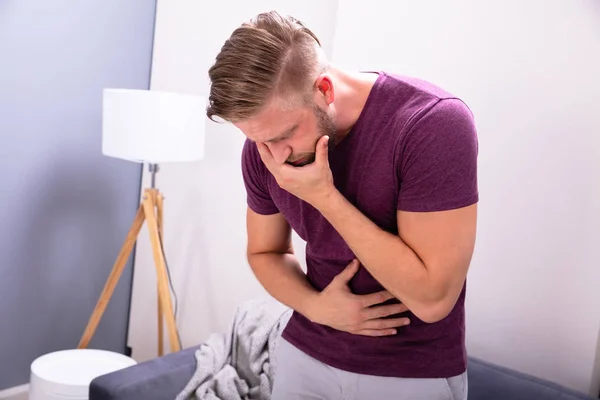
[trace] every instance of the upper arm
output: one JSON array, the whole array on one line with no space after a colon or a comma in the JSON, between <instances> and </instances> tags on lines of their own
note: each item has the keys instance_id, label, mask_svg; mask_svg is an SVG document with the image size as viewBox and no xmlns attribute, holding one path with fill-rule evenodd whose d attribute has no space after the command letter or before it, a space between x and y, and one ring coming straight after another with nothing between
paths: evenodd
<instances>
[{"instance_id":1,"label":"upper arm","mask_svg":"<svg viewBox=\"0 0 600 400\"><path fill-rule=\"evenodd\" d=\"M476 236L478 192L477 177L477 165L478 147L477 134L472 114L465 104L457 99L446 99L440 101L416 121L398 148L398 163L399 189L397 209L397 224L400 237L422 261L440 298L444 300L444 310L449 312L461 292L473 252Z\"/></svg>"},{"instance_id":2,"label":"upper arm","mask_svg":"<svg viewBox=\"0 0 600 400\"><path fill-rule=\"evenodd\" d=\"M248 255L264 253L292 253L291 227L281 213L267 215L259 214L247 207L247 251Z\"/></svg>"},{"instance_id":3,"label":"upper arm","mask_svg":"<svg viewBox=\"0 0 600 400\"><path fill-rule=\"evenodd\" d=\"M396 146L396 169L399 185L397 207L398 211L431 212L458 209L479 202L477 172L478 142L477 133L472 114L465 104L457 99L445 99L439 101L415 122L408 132L402 135Z\"/></svg>"}]
</instances>

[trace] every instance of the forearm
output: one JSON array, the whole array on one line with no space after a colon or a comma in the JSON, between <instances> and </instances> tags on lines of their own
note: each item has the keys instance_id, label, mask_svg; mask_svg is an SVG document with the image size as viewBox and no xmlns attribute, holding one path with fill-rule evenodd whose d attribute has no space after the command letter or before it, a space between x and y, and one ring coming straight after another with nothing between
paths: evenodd
<instances>
[{"instance_id":1,"label":"forearm","mask_svg":"<svg viewBox=\"0 0 600 400\"><path fill-rule=\"evenodd\" d=\"M295 255L288 253L260 253L258 254L252 254L248 256L249 263L257 279L269 294L282 303L293 309L308 318L310 318L310 305L312 301L318 293L309 282L298 261Z\"/></svg>"},{"instance_id":2,"label":"forearm","mask_svg":"<svg viewBox=\"0 0 600 400\"><path fill-rule=\"evenodd\" d=\"M416 253L397 235L384 231L364 215L336 191L323 206L318 207L320 211L342 237L363 265L380 284L401 301L419 317L423 319L431 319L429 315L444 297L443 286L439 284L431 274Z\"/></svg>"}]
</instances>

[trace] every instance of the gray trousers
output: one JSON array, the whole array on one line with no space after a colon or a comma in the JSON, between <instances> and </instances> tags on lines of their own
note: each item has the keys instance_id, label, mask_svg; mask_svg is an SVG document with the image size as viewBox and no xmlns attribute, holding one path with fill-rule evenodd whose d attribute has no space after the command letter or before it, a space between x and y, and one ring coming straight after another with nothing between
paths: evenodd
<instances>
[{"instance_id":1,"label":"gray trousers","mask_svg":"<svg viewBox=\"0 0 600 400\"><path fill-rule=\"evenodd\" d=\"M272 395L271 400L467 400L467 373L449 378L421 379L384 377L357 374L331 367L309 356L281 337L276 354L276 368Z\"/></svg>"}]
</instances>

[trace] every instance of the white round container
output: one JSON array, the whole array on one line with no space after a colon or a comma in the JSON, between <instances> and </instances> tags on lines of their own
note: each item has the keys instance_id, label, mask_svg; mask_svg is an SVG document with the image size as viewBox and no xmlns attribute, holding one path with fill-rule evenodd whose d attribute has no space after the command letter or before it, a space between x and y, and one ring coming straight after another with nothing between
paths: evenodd
<instances>
[{"instance_id":1,"label":"white round container","mask_svg":"<svg viewBox=\"0 0 600 400\"><path fill-rule=\"evenodd\" d=\"M89 396L89 386L93 378L134 365L136 361L131 358L118 353L103 350L89 349L74 349L54 352L39 357L31 364L30 375L29 400L87 400Z\"/></svg>"}]
</instances>

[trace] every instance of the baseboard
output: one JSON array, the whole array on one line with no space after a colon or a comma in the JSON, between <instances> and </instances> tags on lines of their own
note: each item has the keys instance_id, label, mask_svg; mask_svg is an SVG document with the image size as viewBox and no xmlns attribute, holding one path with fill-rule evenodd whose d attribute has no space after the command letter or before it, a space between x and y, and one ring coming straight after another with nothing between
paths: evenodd
<instances>
[{"instance_id":1,"label":"baseboard","mask_svg":"<svg viewBox=\"0 0 600 400\"><path fill-rule=\"evenodd\" d=\"M3 390L0 390L0 400L28 400L29 384L25 384L23 385L17 386Z\"/></svg>"}]
</instances>

